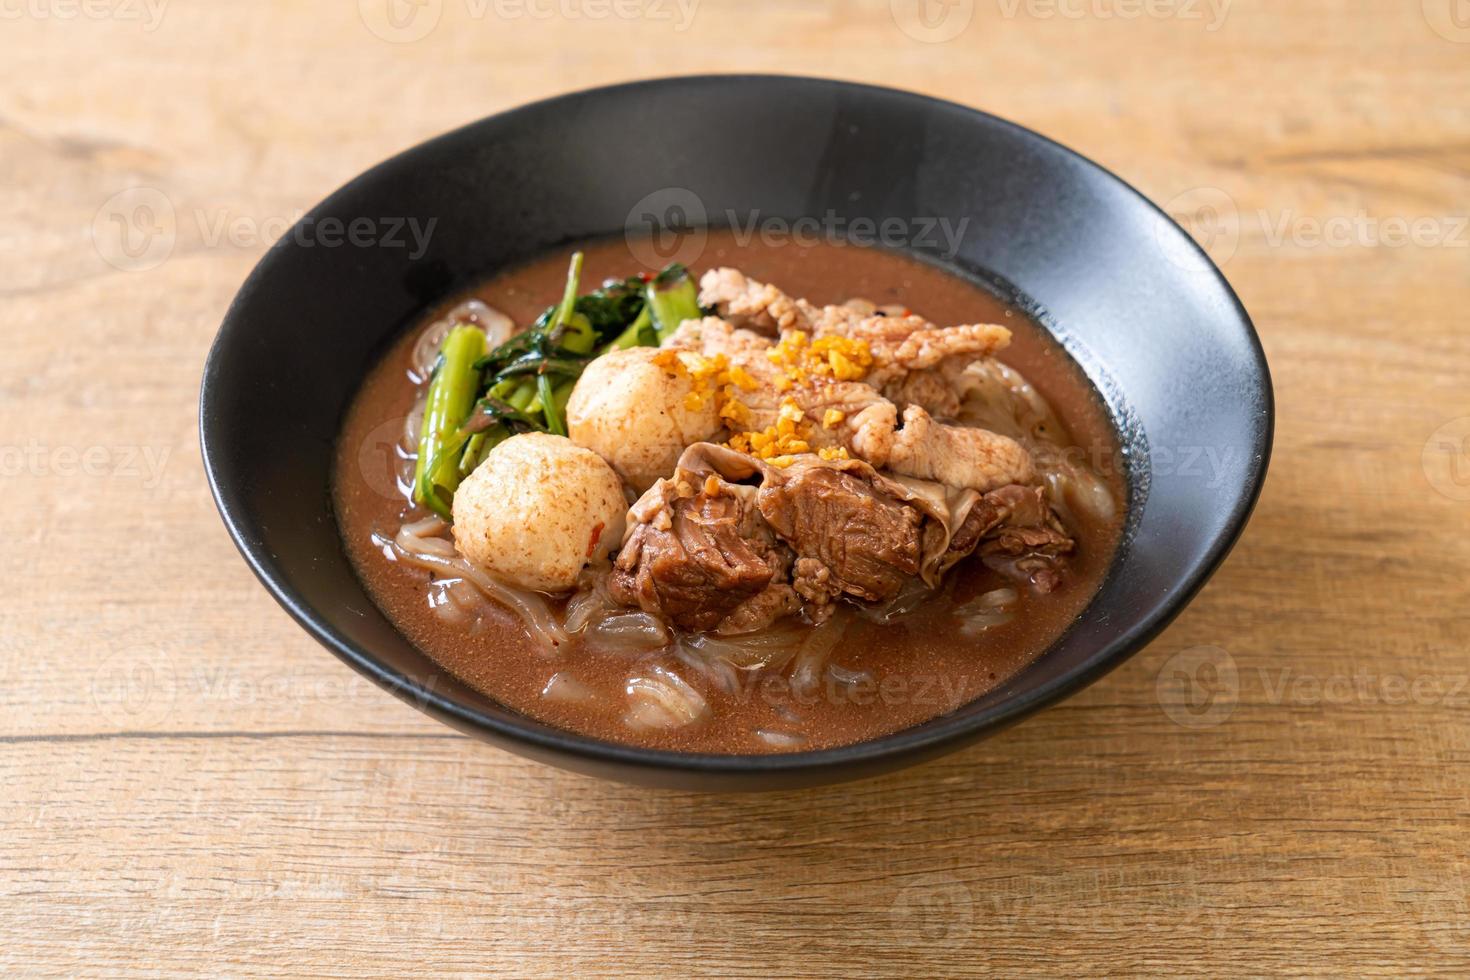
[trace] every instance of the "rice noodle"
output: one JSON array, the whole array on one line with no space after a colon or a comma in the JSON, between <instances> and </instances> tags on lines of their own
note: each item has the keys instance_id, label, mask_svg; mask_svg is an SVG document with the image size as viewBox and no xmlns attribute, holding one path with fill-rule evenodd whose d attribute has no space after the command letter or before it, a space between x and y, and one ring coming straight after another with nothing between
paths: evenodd
<instances>
[{"instance_id":1,"label":"rice noodle","mask_svg":"<svg viewBox=\"0 0 1470 980\"><path fill-rule=\"evenodd\" d=\"M426 375L420 380L415 376L419 386L414 403L405 419L396 452L397 467L395 473L398 490L407 500L412 501L414 497L414 488L420 444L427 408L428 388Z\"/></svg>"},{"instance_id":2,"label":"rice noodle","mask_svg":"<svg viewBox=\"0 0 1470 980\"><path fill-rule=\"evenodd\" d=\"M583 569L578 578L578 590L565 606L563 623L569 633L579 633L602 618L624 608L612 598L608 590L608 580L611 569L609 561L603 558Z\"/></svg>"},{"instance_id":3,"label":"rice noodle","mask_svg":"<svg viewBox=\"0 0 1470 980\"><path fill-rule=\"evenodd\" d=\"M589 630L589 634L597 639L599 651L614 652L645 652L663 648L671 642L670 632L662 620L646 612L626 612L604 617Z\"/></svg>"},{"instance_id":4,"label":"rice noodle","mask_svg":"<svg viewBox=\"0 0 1470 980\"><path fill-rule=\"evenodd\" d=\"M463 596L463 590L466 584L462 578L436 578L430 584L428 592L428 602L430 607L440 619L456 627L464 629L473 626L478 620L478 611Z\"/></svg>"},{"instance_id":5,"label":"rice noodle","mask_svg":"<svg viewBox=\"0 0 1470 980\"><path fill-rule=\"evenodd\" d=\"M1002 587L985 593L957 607L956 612L986 610L992 610L1000 608L1009 608L1019 601L1019 594L1017 590L1009 587Z\"/></svg>"},{"instance_id":6,"label":"rice noodle","mask_svg":"<svg viewBox=\"0 0 1470 980\"><path fill-rule=\"evenodd\" d=\"M400 540L405 536L415 538L424 538L437 537L445 533L449 527L448 522L436 515L430 515L419 520L402 525L399 532Z\"/></svg>"},{"instance_id":7,"label":"rice noodle","mask_svg":"<svg viewBox=\"0 0 1470 980\"><path fill-rule=\"evenodd\" d=\"M703 696L674 672L662 666L653 665L642 675L630 678L626 686L630 706L624 717L625 723L635 731L670 729L689 725L707 716L710 708Z\"/></svg>"},{"instance_id":8,"label":"rice noodle","mask_svg":"<svg viewBox=\"0 0 1470 980\"><path fill-rule=\"evenodd\" d=\"M457 555L451 542L446 539L432 536L433 532L443 533L449 526L437 516L403 526L394 541L388 542L397 558L405 564L435 573L444 578L459 578L468 581L489 598L504 606L518 616L532 638L549 651L568 641L569 636L541 595L513 588L502 583Z\"/></svg>"},{"instance_id":9,"label":"rice noodle","mask_svg":"<svg viewBox=\"0 0 1470 980\"><path fill-rule=\"evenodd\" d=\"M1012 588L1000 588L983 594L955 608L954 613L961 621L959 632L966 637L976 637L994 628L1007 624L1015 618L1015 608L1020 598L1017 590Z\"/></svg>"},{"instance_id":10,"label":"rice noodle","mask_svg":"<svg viewBox=\"0 0 1470 980\"><path fill-rule=\"evenodd\" d=\"M777 748L792 750L799 749L808 743L807 737L801 734L772 729L760 729L755 731L755 735L763 741Z\"/></svg>"},{"instance_id":11,"label":"rice noodle","mask_svg":"<svg viewBox=\"0 0 1470 980\"><path fill-rule=\"evenodd\" d=\"M492 348L504 343L515 333L515 324L509 316L477 299L469 299L457 306L447 314L447 318L458 323L468 323L478 327L486 333L488 345Z\"/></svg>"},{"instance_id":12,"label":"rice noodle","mask_svg":"<svg viewBox=\"0 0 1470 980\"><path fill-rule=\"evenodd\" d=\"M488 348L492 349L508 340L515 332L514 322L506 315L475 298L457 305L443 317L434 321L423 330L416 341L410 356L410 369L417 383L422 384L429 379L444 340L455 327L464 324L475 326L486 334Z\"/></svg>"},{"instance_id":13,"label":"rice noodle","mask_svg":"<svg viewBox=\"0 0 1470 980\"><path fill-rule=\"evenodd\" d=\"M400 442L400 449L403 453L416 459L427 406L427 388L425 387L418 395L413 406L405 419L404 428Z\"/></svg>"},{"instance_id":14,"label":"rice noodle","mask_svg":"<svg viewBox=\"0 0 1470 980\"><path fill-rule=\"evenodd\" d=\"M1118 505L1110 488L1085 458L1081 449L1068 444L1066 430L1052 406L1019 371L991 357L969 365L961 376L962 403L959 420L1019 440L1030 451L1050 502L1067 524L1076 525L1076 510L1104 524L1116 519Z\"/></svg>"},{"instance_id":15,"label":"rice noodle","mask_svg":"<svg viewBox=\"0 0 1470 980\"><path fill-rule=\"evenodd\" d=\"M440 536L449 526L437 516L402 526L393 543L406 552L445 558L457 558L457 552L452 542Z\"/></svg>"},{"instance_id":16,"label":"rice noodle","mask_svg":"<svg viewBox=\"0 0 1470 980\"><path fill-rule=\"evenodd\" d=\"M850 691L863 684L872 685L876 684L876 678L869 672L845 668L835 663L827 664L827 675L835 686Z\"/></svg>"},{"instance_id":17,"label":"rice noodle","mask_svg":"<svg viewBox=\"0 0 1470 980\"><path fill-rule=\"evenodd\" d=\"M683 643L690 652L706 660L718 660L740 670L757 670L780 669L790 662L813 629L793 622L772 626L762 631L730 637L704 633L689 637ZM823 626L814 628L819 631L828 628Z\"/></svg>"},{"instance_id":18,"label":"rice noodle","mask_svg":"<svg viewBox=\"0 0 1470 980\"><path fill-rule=\"evenodd\" d=\"M1075 511L1082 511L1098 522L1110 522L1116 517L1117 503L1111 490L1091 469L1063 459L1049 465L1038 458L1038 465L1046 484L1050 501L1054 507L1069 524L1076 524Z\"/></svg>"},{"instance_id":19,"label":"rice noodle","mask_svg":"<svg viewBox=\"0 0 1470 980\"><path fill-rule=\"evenodd\" d=\"M665 648L675 640L667 624L656 615L623 606L612 598L607 589L610 566L605 560L598 564L584 569L579 578L579 589L567 603L563 613L563 626L569 634L585 634L588 643L595 643L598 653L634 655Z\"/></svg>"},{"instance_id":20,"label":"rice noodle","mask_svg":"<svg viewBox=\"0 0 1470 980\"><path fill-rule=\"evenodd\" d=\"M404 454L400 452L395 480L398 491L407 501L413 501L417 464L417 454Z\"/></svg>"},{"instance_id":21,"label":"rice noodle","mask_svg":"<svg viewBox=\"0 0 1470 980\"><path fill-rule=\"evenodd\" d=\"M740 684L736 668L722 659L707 656L690 648L687 639L682 637L676 640L673 650L676 657L697 674L725 693L735 693L739 690Z\"/></svg>"},{"instance_id":22,"label":"rice noodle","mask_svg":"<svg viewBox=\"0 0 1470 980\"><path fill-rule=\"evenodd\" d=\"M451 579L440 579L436 578L431 581L428 591L428 603L431 609L437 610L449 606L448 587L450 583L459 580ZM446 616L447 619L454 620L458 617ZM457 607L453 610L457 612Z\"/></svg>"},{"instance_id":23,"label":"rice noodle","mask_svg":"<svg viewBox=\"0 0 1470 980\"><path fill-rule=\"evenodd\" d=\"M773 706L773 713L778 717L791 724L800 724L802 720L801 716L789 706L783 705L779 703Z\"/></svg>"},{"instance_id":24,"label":"rice noodle","mask_svg":"<svg viewBox=\"0 0 1470 980\"><path fill-rule=\"evenodd\" d=\"M826 623L819 627L811 629L796 655L790 677L792 689L800 694L808 694L816 690L828 659L846 631L847 622L840 610Z\"/></svg>"},{"instance_id":25,"label":"rice noodle","mask_svg":"<svg viewBox=\"0 0 1470 980\"><path fill-rule=\"evenodd\" d=\"M456 617L467 623L472 630L478 629L483 622L484 615L491 602L471 583L461 578L437 579L441 586L441 591L447 601L438 610L444 617Z\"/></svg>"},{"instance_id":26,"label":"rice noodle","mask_svg":"<svg viewBox=\"0 0 1470 980\"><path fill-rule=\"evenodd\" d=\"M959 634L971 639L987 632L992 629L1005 625L1013 621L1016 616L1012 613L996 613L978 615L967 617L959 629Z\"/></svg>"},{"instance_id":27,"label":"rice noodle","mask_svg":"<svg viewBox=\"0 0 1470 980\"><path fill-rule=\"evenodd\" d=\"M985 428L997 433L1021 440L1038 440L1059 444L1066 431L1051 406L1019 371L994 358L985 358L968 366L961 376L962 405L959 415L960 422Z\"/></svg>"},{"instance_id":28,"label":"rice noodle","mask_svg":"<svg viewBox=\"0 0 1470 980\"><path fill-rule=\"evenodd\" d=\"M595 699L595 692L565 671L557 671L549 680L541 692L542 697L551 701L567 703L588 703Z\"/></svg>"},{"instance_id":29,"label":"rice noodle","mask_svg":"<svg viewBox=\"0 0 1470 980\"><path fill-rule=\"evenodd\" d=\"M410 357L410 373L417 384L425 384L430 377L444 341L456 323L452 320L444 318L433 322L421 333L413 348Z\"/></svg>"},{"instance_id":30,"label":"rice noodle","mask_svg":"<svg viewBox=\"0 0 1470 980\"><path fill-rule=\"evenodd\" d=\"M564 626L569 633L580 633L595 621L600 621L611 609L603 602L603 598L595 592L577 593L568 603L564 612Z\"/></svg>"}]
</instances>

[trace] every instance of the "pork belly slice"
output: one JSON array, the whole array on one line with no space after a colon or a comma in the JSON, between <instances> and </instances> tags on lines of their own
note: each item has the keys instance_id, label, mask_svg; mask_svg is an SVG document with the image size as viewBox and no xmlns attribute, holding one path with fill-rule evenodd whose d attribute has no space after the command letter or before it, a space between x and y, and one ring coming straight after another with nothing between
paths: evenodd
<instances>
[{"instance_id":1,"label":"pork belly slice","mask_svg":"<svg viewBox=\"0 0 1470 980\"><path fill-rule=\"evenodd\" d=\"M803 299L791 297L776 287L747 277L738 269L727 267L710 269L701 277L699 299L701 307L715 309L734 326L770 336L789 329L808 329L810 324L819 314L817 308Z\"/></svg>"},{"instance_id":2,"label":"pork belly slice","mask_svg":"<svg viewBox=\"0 0 1470 980\"><path fill-rule=\"evenodd\" d=\"M904 410L902 428L889 428L887 414L858 418L861 425L854 437L854 446L863 457L896 473L953 486L963 486L983 492L1014 484L1030 484L1035 478L1034 463L1028 450L1015 440L980 428L941 424L920 406L910 405Z\"/></svg>"},{"instance_id":3,"label":"pork belly slice","mask_svg":"<svg viewBox=\"0 0 1470 980\"><path fill-rule=\"evenodd\" d=\"M911 404L903 409L900 423L900 408L866 381L839 381L818 377L782 390L776 381L779 372L766 355L773 343L767 338L714 316L682 324L666 343L711 357L722 355L746 370L758 383L756 390L739 392L739 400L750 412L743 428L758 432L776 424L782 402L792 401L802 410L811 426L807 441L813 450L841 446L873 466L901 475L985 492L1014 483L1028 484L1036 480L1032 455L1017 441L979 428L942 423L920 405ZM937 369L928 375L942 385ZM926 374L911 375L910 383Z\"/></svg>"},{"instance_id":4,"label":"pork belly slice","mask_svg":"<svg viewBox=\"0 0 1470 980\"><path fill-rule=\"evenodd\" d=\"M717 310L732 326L754 334L768 336L800 329L814 338L835 335L866 342L874 360L867 382L901 408L915 403L941 419L955 416L959 406L955 383L966 366L1008 347L1012 334L1008 328L995 324L970 324L941 327L918 315L892 316L870 313L849 305L816 306L803 299L791 297L776 287L747 277L737 269L727 267L710 270L701 279L700 305Z\"/></svg>"}]
</instances>

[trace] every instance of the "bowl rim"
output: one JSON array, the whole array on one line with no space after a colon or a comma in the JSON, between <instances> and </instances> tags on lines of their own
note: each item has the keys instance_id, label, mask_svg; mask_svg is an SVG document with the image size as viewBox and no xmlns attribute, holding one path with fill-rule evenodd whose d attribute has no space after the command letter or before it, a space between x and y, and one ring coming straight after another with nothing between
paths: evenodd
<instances>
[{"instance_id":1,"label":"bowl rim","mask_svg":"<svg viewBox=\"0 0 1470 980\"><path fill-rule=\"evenodd\" d=\"M946 746L957 747L1012 725L1088 686L1127 660L1166 629L1213 576L1240 538L1261 494L1274 443L1275 397L1269 366L1255 325L1226 278L1202 247L1164 210L1118 175L1074 150L1034 130L980 109L908 90L847 80L779 73L704 74L663 76L577 90L523 104L476 120L411 146L356 176L312 208L301 220L311 219L338 197L372 180L404 158L434 144L451 141L489 121L538 112L559 103L594 96L632 94L645 89L696 84L785 83L909 100L917 105L962 112L982 125L1007 131L1016 139L1036 142L1112 182L1180 234L1229 301L1247 340L1258 382L1251 394L1260 419L1242 488L1229 513L1224 529L1189 573L1153 602L1153 609L1133 627L1102 644L1083 664L975 714L940 716L915 727L851 744L796 753L738 754L686 753L614 743L554 727L525 715L525 721L498 719L452 700L394 670L326 624L274 567L267 549L251 540L239 489L222 484L218 471L219 440L213 432L212 394L227 336L235 329L243 298L255 291L271 265L269 252L253 269L229 305L205 362L199 402L199 436L206 477L217 509L236 548L267 591L308 634L350 666L386 690L461 732L488 734L558 756L651 772L721 775L805 774L819 782L822 774L863 767L897 768L913 757L933 755Z\"/></svg>"}]
</instances>

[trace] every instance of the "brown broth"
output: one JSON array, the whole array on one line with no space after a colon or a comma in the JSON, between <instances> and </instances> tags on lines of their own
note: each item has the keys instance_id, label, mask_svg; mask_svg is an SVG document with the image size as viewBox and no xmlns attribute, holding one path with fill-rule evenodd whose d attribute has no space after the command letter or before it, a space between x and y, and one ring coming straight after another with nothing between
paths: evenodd
<instances>
[{"instance_id":1,"label":"brown broth","mask_svg":"<svg viewBox=\"0 0 1470 980\"><path fill-rule=\"evenodd\" d=\"M386 559L372 535L394 536L409 509L389 477L391 448L416 395L405 373L417 329L400 341L366 381L345 424L338 455L334 497L347 551L371 596L406 637L437 662L489 697L544 722L611 741L691 752L763 753L849 744L903 729L956 709L1002 683L1046 650L1081 612L1102 581L1117 542L1119 522L1071 527L1079 545L1062 588L1047 596L1022 589L1015 619L972 640L958 634L953 604L1010 583L975 559L951 571L952 588L900 622L886 626L856 618L831 660L845 669L869 672L874 682L851 690L827 684L814 695L797 693L780 677L747 676L733 695L694 680L713 709L709 720L677 730L633 732L622 722L628 701L623 687L636 662L631 656L600 653L576 641L553 655L537 648L511 614L497 607L472 630L446 624L427 604L428 574ZM1101 401L1073 362L1043 329L984 289L939 268L896 254L853 246L740 244L730 232L712 232L694 272L725 264L820 304L856 297L907 306L938 323L999 322L1012 328L1014 340L1001 359L1022 372L1065 421L1073 443L1097 459L1122 511L1115 438ZM477 297L526 326L561 294L570 247L504 273L455 300ZM641 268L622 239L615 239L579 246L586 254L584 288L607 277L622 277ZM541 697L544 687L560 671L596 693L590 703L565 703ZM797 736L789 750L775 747L755 733L770 729Z\"/></svg>"}]
</instances>

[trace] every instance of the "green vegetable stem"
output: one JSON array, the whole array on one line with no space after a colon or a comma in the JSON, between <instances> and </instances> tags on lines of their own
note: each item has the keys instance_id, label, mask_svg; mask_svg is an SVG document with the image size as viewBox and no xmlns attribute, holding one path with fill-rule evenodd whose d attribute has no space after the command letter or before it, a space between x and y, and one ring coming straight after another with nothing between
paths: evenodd
<instances>
[{"instance_id":1,"label":"green vegetable stem","mask_svg":"<svg viewBox=\"0 0 1470 980\"><path fill-rule=\"evenodd\" d=\"M451 512L453 495L461 479L458 463L466 439L460 435L460 429L468 417L479 395L481 372L475 365L485 353L486 337L482 331L472 326L457 326L444 340L428 392L416 471L414 497L417 502L448 518Z\"/></svg>"},{"instance_id":2,"label":"green vegetable stem","mask_svg":"<svg viewBox=\"0 0 1470 980\"><path fill-rule=\"evenodd\" d=\"M698 303L697 289L685 266L675 264L668 267L652 280L647 287L647 301L657 332L657 341L662 344L685 319L699 319L703 315Z\"/></svg>"}]
</instances>

